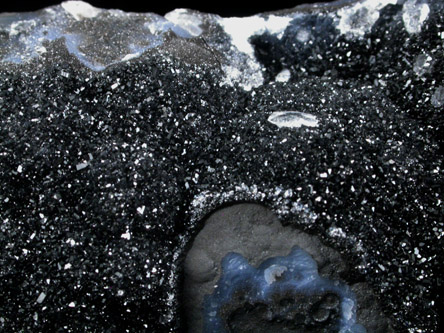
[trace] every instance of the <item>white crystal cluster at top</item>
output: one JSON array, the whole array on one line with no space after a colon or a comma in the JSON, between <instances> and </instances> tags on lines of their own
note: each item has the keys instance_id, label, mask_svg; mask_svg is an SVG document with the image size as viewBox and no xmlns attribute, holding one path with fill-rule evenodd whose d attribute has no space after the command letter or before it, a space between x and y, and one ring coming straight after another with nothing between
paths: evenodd
<instances>
[{"instance_id":1,"label":"white crystal cluster at top","mask_svg":"<svg viewBox=\"0 0 444 333\"><path fill-rule=\"evenodd\" d=\"M295 11L285 14L261 14L248 17L221 17L217 15L202 13L185 9L176 9L163 17L152 13L142 14L128 13L118 10L108 10L96 8L83 1L66 1L57 6L47 8L40 14L33 16L16 16L16 19L0 20L0 29L9 33L11 48L10 53L0 57L1 62L24 63L46 52L44 41L65 38L68 51L75 56L86 66L94 70L103 70L109 65L137 58L150 48L159 46L163 43L162 34L171 30L181 38L194 38L203 35L203 22L219 25L231 39L230 51L222 50L226 58L222 66L226 77L222 83L231 85L238 84L246 90L250 90L263 84L263 67L256 59L253 47L249 41L252 36L268 33L280 39L293 20L311 14ZM147 21L145 25L146 35L135 37L130 41L128 47L130 51L120 55L114 60L108 63L98 64L91 60L80 45L82 37L64 32L69 20L81 21L88 19L100 18L105 13L130 21L137 17L145 16ZM390 4L396 4L398 0L364 0L341 6L340 10L329 12L325 11L326 5L313 6L312 11L319 15L327 15L332 17L337 30L348 38L362 38L372 27L379 18L381 9ZM403 4L402 19L408 33L413 34L420 32L423 24L428 17L430 10L426 2L418 0L408 0ZM311 34L302 28L296 35L299 42L310 43ZM289 70L285 68L275 79L279 82L284 82L291 78ZM40 26L49 21L51 25L49 34ZM210 47L217 50L223 46L210 42ZM151 45L145 41L152 37ZM140 45L135 41L140 38ZM131 30L125 34L132 34Z\"/></svg>"}]
</instances>

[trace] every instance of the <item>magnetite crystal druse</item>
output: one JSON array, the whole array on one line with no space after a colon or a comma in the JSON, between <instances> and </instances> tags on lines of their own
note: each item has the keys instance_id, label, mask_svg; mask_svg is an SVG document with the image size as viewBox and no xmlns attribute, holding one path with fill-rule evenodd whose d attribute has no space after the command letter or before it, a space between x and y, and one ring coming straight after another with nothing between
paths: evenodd
<instances>
[{"instance_id":1,"label":"magnetite crystal druse","mask_svg":"<svg viewBox=\"0 0 444 333\"><path fill-rule=\"evenodd\" d=\"M80 1L69 1L31 13L0 14L0 280L0 330L6 332L225 332L440 332L444 251L443 191L444 25L444 3L440 0L370 0L312 5L240 18L227 18L180 8L163 16L101 9Z\"/></svg>"}]
</instances>

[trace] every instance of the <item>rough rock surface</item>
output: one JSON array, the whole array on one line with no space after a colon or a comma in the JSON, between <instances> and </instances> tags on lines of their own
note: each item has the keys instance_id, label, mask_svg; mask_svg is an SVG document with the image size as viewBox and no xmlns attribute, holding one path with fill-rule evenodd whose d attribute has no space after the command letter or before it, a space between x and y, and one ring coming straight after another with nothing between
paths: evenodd
<instances>
[{"instance_id":1,"label":"rough rock surface","mask_svg":"<svg viewBox=\"0 0 444 333\"><path fill-rule=\"evenodd\" d=\"M7 332L28 331L121 331L178 332L185 328L181 300L184 258L208 214L225 205L240 202L258 203L273 210L281 223L314 235L339 254L347 265L355 294L369 286L396 332L439 332L443 261L443 173L442 108L444 104L444 4L441 0L370 1L311 6L245 18L227 18L186 10L177 10L165 15L125 13L117 10L104 11L74 0L33 13L0 14L0 248L0 329Z\"/></svg>"}]
</instances>

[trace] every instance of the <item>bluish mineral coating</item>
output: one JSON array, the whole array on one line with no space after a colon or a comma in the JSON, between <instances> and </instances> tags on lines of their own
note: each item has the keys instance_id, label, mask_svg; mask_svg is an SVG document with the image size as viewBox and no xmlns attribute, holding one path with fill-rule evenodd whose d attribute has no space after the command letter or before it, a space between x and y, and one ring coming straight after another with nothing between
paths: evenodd
<instances>
[{"instance_id":1,"label":"bluish mineral coating","mask_svg":"<svg viewBox=\"0 0 444 333\"><path fill-rule=\"evenodd\" d=\"M280 256L267 259L256 268L250 265L242 255L235 253L230 253L225 256L222 263L222 275L216 286L213 294L205 297L204 306L204 333L223 333L227 332L226 324L221 315L221 308L230 302L236 292L245 291L247 301L251 303L258 302L265 304L272 302L273 294L286 292L307 295L323 294L329 292L338 295L340 299L340 320L336 323L338 332L345 333L365 333L366 331L364 327L356 323L356 310L357 306L355 296L348 286L341 283L323 278L319 276L317 264L309 254L300 248L295 247L288 256Z\"/></svg>"},{"instance_id":2,"label":"bluish mineral coating","mask_svg":"<svg viewBox=\"0 0 444 333\"><path fill-rule=\"evenodd\" d=\"M0 18L0 29L6 32L10 37L2 43L4 50L9 50L0 58L1 62L20 64L28 62L46 52L45 45L60 39L64 41L66 48L71 55L75 57L85 66L94 71L100 71L111 65L139 56L149 49L161 46L164 39L164 35L170 32L181 38L189 38L193 37L189 32L161 16L154 14L137 14L125 13L117 10L110 13L103 11L93 17L82 19L81 23L60 6L56 6L40 12Z\"/></svg>"}]
</instances>

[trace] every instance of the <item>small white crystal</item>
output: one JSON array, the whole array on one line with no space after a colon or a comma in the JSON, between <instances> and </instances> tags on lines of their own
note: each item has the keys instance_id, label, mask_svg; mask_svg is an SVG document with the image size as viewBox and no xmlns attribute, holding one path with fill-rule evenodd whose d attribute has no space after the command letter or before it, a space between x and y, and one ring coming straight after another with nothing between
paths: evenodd
<instances>
[{"instance_id":1,"label":"small white crystal","mask_svg":"<svg viewBox=\"0 0 444 333\"><path fill-rule=\"evenodd\" d=\"M36 301L37 301L37 303L41 304L44 300L46 298L46 294L43 292L41 293L40 293Z\"/></svg>"},{"instance_id":2,"label":"small white crystal","mask_svg":"<svg viewBox=\"0 0 444 333\"><path fill-rule=\"evenodd\" d=\"M290 71L288 69L284 69L276 76L275 81L280 82L286 82L290 79L291 75Z\"/></svg>"},{"instance_id":3,"label":"small white crystal","mask_svg":"<svg viewBox=\"0 0 444 333\"><path fill-rule=\"evenodd\" d=\"M126 232L121 235L121 238L129 240L131 239L131 235L129 231L127 230Z\"/></svg>"},{"instance_id":4,"label":"small white crystal","mask_svg":"<svg viewBox=\"0 0 444 333\"><path fill-rule=\"evenodd\" d=\"M75 240L71 238L68 238L66 241L66 243L70 244L70 246L75 246L76 244Z\"/></svg>"},{"instance_id":5,"label":"small white crystal","mask_svg":"<svg viewBox=\"0 0 444 333\"><path fill-rule=\"evenodd\" d=\"M144 205L142 206L137 208L137 212L141 215L143 215L145 210L145 206Z\"/></svg>"},{"instance_id":6,"label":"small white crystal","mask_svg":"<svg viewBox=\"0 0 444 333\"><path fill-rule=\"evenodd\" d=\"M438 107L440 107L444 105L444 86L440 86L438 87L437 87L431 98L431 102L433 106Z\"/></svg>"},{"instance_id":7,"label":"small white crystal","mask_svg":"<svg viewBox=\"0 0 444 333\"><path fill-rule=\"evenodd\" d=\"M87 167L88 165L88 163L82 163L84 162L77 164L76 167L77 170L81 170Z\"/></svg>"},{"instance_id":8,"label":"small white crystal","mask_svg":"<svg viewBox=\"0 0 444 333\"><path fill-rule=\"evenodd\" d=\"M66 78L69 78L70 74L67 72L63 70L62 70L60 74L62 74L60 75Z\"/></svg>"},{"instance_id":9,"label":"small white crystal","mask_svg":"<svg viewBox=\"0 0 444 333\"><path fill-rule=\"evenodd\" d=\"M37 46L36 45L35 50L38 54L42 54L47 52L47 49L45 47L41 46Z\"/></svg>"},{"instance_id":10,"label":"small white crystal","mask_svg":"<svg viewBox=\"0 0 444 333\"><path fill-rule=\"evenodd\" d=\"M425 53L421 53L423 54L418 55L413 66L413 71L417 74L415 75L421 76L428 72L431 68L432 57Z\"/></svg>"},{"instance_id":11,"label":"small white crystal","mask_svg":"<svg viewBox=\"0 0 444 333\"><path fill-rule=\"evenodd\" d=\"M305 29L302 29L297 32L296 37L297 40L304 43L308 41L309 40L311 35L309 31Z\"/></svg>"},{"instance_id":12,"label":"small white crystal","mask_svg":"<svg viewBox=\"0 0 444 333\"><path fill-rule=\"evenodd\" d=\"M336 237L345 238L347 237L346 233L341 229L343 228L335 227L330 227L328 231L328 234L332 237Z\"/></svg>"}]
</instances>

